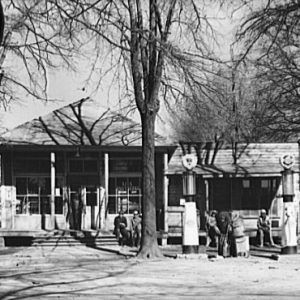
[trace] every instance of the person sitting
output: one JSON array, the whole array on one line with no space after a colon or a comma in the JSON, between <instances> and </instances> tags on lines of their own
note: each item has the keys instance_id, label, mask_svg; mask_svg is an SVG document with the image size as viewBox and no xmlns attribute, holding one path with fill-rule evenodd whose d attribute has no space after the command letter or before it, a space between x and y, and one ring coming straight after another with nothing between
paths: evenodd
<instances>
[{"instance_id":1,"label":"person sitting","mask_svg":"<svg viewBox=\"0 0 300 300\"><path fill-rule=\"evenodd\" d=\"M140 248L141 237L141 233L142 227L141 221L142 221L137 210L135 210L133 214L133 216L131 220L131 230L132 246Z\"/></svg>"},{"instance_id":2,"label":"person sitting","mask_svg":"<svg viewBox=\"0 0 300 300\"><path fill-rule=\"evenodd\" d=\"M119 245L123 246L127 242L129 238L129 234L127 228L127 219L124 215L124 213L121 209L119 212L119 215L115 217L114 222L114 233L119 243Z\"/></svg>"},{"instance_id":3,"label":"person sitting","mask_svg":"<svg viewBox=\"0 0 300 300\"><path fill-rule=\"evenodd\" d=\"M211 211L210 215L207 216L206 224L207 238L207 242L206 246L213 247L217 247L218 241L218 236L220 235L220 231L217 226L217 221L216 217L217 215L217 211L213 210L214 211Z\"/></svg>"},{"instance_id":4,"label":"person sitting","mask_svg":"<svg viewBox=\"0 0 300 300\"><path fill-rule=\"evenodd\" d=\"M257 239L259 243L259 247L263 247L264 243L264 239L267 242L273 244L271 243L270 228L270 222L269 218L266 213L266 209L262 209L260 213L260 215L257 221Z\"/></svg>"}]
</instances>

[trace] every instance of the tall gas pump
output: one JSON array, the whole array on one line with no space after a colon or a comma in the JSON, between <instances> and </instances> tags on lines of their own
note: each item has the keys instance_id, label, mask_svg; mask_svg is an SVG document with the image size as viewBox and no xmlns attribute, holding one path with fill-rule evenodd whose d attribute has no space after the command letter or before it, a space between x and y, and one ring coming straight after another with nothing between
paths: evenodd
<instances>
[{"instance_id":1,"label":"tall gas pump","mask_svg":"<svg viewBox=\"0 0 300 300\"><path fill-rule=\"evenodd\" d=\"M183 174L183 195L185 199L184 219L183 226L183 238L182 245L183 253L188 254L194 253L198 253L199 249L199 237L198 230L197 215L195 199L196 191L196 174L193 170L197 164L198 160L196 154L185 154L182 158L182 163L186 171Z\"/></svg>"},{"instance_id":2,"label":"tall gas pump","mask_svg":"<svg viewBox=\"0 0 300 300\"><path fill-rule=\"evenodd\" d=\"M292 169L295 161L294 156L287 154L280 157L280 163L284 170L282 172L282 192L284 208L283 211L282 237L282 245L281 254L297 254L297 244L296 221L297 220L296 213L295 204L293 200L294 198L294 173Z\"/></svg>"}]
</instances>

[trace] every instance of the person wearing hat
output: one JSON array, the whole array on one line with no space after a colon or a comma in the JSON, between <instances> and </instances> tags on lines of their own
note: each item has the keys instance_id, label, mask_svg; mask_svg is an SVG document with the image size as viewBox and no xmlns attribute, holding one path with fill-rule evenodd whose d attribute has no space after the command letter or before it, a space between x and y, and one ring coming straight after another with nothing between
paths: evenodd
<instances>
[{"instance_id":1,"label":"person wearing hat","mask_svg":"<svg viewBox=\"0 0 300 300\"><path fill-rule=\"evenodd\" d=\"M260 215L257 221L257 229L258 227L257 234L257 238L259 243L259 247L263 247L265 239L267 242L271 242L270 231L270 221L265 209L262 209L260 213Z\"/></svg>"},{"instance_id":2,"label":"person wearing hat","mask_svg":"<svg viewBox=\"0 0 300 300\"><path fill-rule=\"evenodd\" d=\"M114 222L114 233L119 243L119 245L123 246L127 241L129 237L129 234L127 228L127 219L124 215L124 211L120 210L118 216L115 217Z\"/></svg>"},{"instance_id":3,"label":"person wearing hat","mask_svg":"<svg viewBox=\"0 0 300 300\"><path fill-rule=\"evenodd\" d=\"M131 220L131 231L132 245L139 248L140 247L141 237L142 223L141 225L142 220L137 210L136 209L133 213L133 216Z\"/></svg>"}]
</instances>

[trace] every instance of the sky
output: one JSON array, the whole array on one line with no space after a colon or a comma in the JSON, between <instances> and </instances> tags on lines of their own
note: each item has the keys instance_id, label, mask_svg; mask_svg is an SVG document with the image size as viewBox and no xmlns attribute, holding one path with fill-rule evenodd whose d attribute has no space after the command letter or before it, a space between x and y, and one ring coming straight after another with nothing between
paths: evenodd
<instances>
[{"instance_id":1,"label":"sky","mask_svg":"<svg viewBox=\"0 0 300 300\"><path fill-rule=\"evenodd\" d=\"M84 67L76 73L64 70L49 70L48 84L48 95L50 99L57 99L57 101L43 101L35 100L25 95L22 103L16 103L11 105L6 111L0 110L1 125L5 128L11 129L25 122L46 114L54 110L83 98L90 96L95 99L101 99L101 105L106 106L117 106L117 96L110 94L109 96L106 90L108 84L103 83L100 90L96 93L91 94L92 90L84 89L83 91L84 84L87 74L83 71L80 71L86 69ZM219 34L220 40L220 48L224 55L229 55L229 46L232 39L232 30L233 26L225 13L219 11L213 12L220 19L215 22L216 29Z\"/></svg>"}]
</instances>

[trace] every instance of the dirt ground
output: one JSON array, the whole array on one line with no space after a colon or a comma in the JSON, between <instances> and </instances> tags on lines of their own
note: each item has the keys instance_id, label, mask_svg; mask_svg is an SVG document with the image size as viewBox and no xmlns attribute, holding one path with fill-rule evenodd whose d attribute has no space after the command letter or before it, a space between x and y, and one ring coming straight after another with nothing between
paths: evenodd
<instances>
[{"instance_id":1,"label":"dirt ground","mask_svg":"<svg viewBox=\"0 0 300 300\"><path fill-rule=\"evenodd\" d=\"M272 251L255 252L248 258L218 258L208 259L207 254L177 258L167 257L161 260L145 261L140 261L133 257L129 258L113 253L120 249L107 249L113 252L79 246L80 247L62 247L52 248L48 247L6 248L0 251L0 299L296 299L300 298L300 255L291 255L279 256L278 260L271 259ZM176 253L177 249L170 247L164 249L164 253ZM122 253L132 253L132 249L121 248Z\"/></svg>"}]
</instances>

